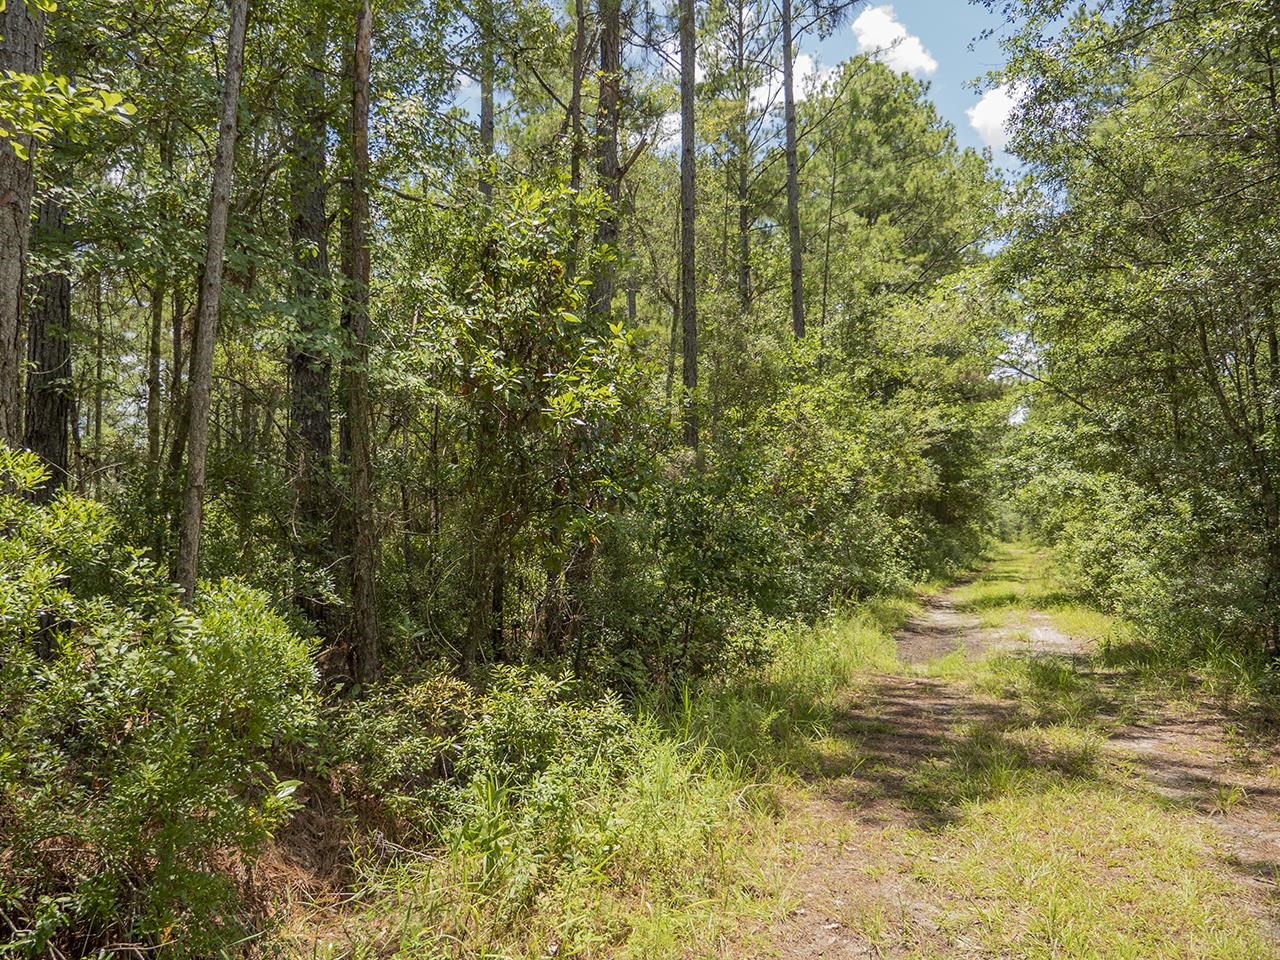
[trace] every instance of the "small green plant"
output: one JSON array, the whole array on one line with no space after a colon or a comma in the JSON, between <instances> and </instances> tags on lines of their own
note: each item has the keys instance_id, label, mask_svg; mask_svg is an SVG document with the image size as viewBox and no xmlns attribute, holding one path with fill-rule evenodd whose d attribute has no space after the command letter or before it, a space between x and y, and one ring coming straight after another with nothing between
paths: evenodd
<instances>
[{"instance_id":1,"label":"small green plant","mask_svg":"<svg viewBox=\"0 0 1280 960\"><path fill-rule=\"evenodd\" d=\"M1209 808L1211 813L1223 816L1230 814L1238 805L1247 799L1247 793L1244 788L1237 784L1217 783L1208 801Z\"/></svg>"}]
</instances>

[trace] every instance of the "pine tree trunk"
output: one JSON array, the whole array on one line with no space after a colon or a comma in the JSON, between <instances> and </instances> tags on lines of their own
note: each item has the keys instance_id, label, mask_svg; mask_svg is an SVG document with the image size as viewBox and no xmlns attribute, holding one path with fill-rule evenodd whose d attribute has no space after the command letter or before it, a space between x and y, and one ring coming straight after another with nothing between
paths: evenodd
<instances>
[{"instance_id":1,"label":"pine tree trunk","mask_svg":"<svg viewBox=\"0 0 1280 960\"><path fill-rule=\"evenodd\" d=\"M491 4L484 4L482 15L483 22L478 25L481 38L480 95L480 137L482 172L479 187L484 198L492 198L493 187L488 168L492 162L495 145L495 106L496 60L494 36L494 12Z\"/></svg>"},{"instance_id":2,"label":"pine tree trunk","mask_svg":"<svg viewBox=\"0 0 1280 960\"><path fill-rule=\"evenodd\" d=\"M621 0L600 0L600 69L597 129L597 172L608 206L598 224L596 242L598 247L606 246L616 251L618 236L618 220L621 195L621 169L619 161L619 129L622 35ZM615 292L615 265L611 260L601 261L593 278L592 309L599 316L606 317L610 315Z\"/></svg>"},{"instance_id":3,"label":"pine tree trunk","mask_svg":"<svg viewBox=\"0 0 1280 960\"><path fill-rule=\"evenodd\" d=\"M749 117L750 94L746 58L745 4L738 0L736 13L735 36L735 67L738 83L738 106L736 158L737 193L738 289L739 306L744 313L749 309L752 295L751 291L750 236L751 220L748 195L751 164Z\"/></svg>"},{"instance_id":4,"label":"pine tree trunk","mask_svg":"<svg viewBox=\"0 0 1280 960\"><path fill-rule=\"evenodd\" d=\"M28 318L28 367L24 445L42 459L49 471L50 477L35 493L35 499L48 502L65 485L69 476L68 451L72 387L71 342L71 282L64 272L52 272L38 278L36 295ZM66 212L61 200L47 195L39 205L36 231L41 243L54 248L63 246Z\"/></svg>"},{"instance_id":5,"label":"pine tree trunk","mask_svg":"<svg viewBox=\"0 0 1280 960\"><path fill-rule=\"evenodd\" d=\"M572 52L570 101L568 108L570 132L570 165L569 188L576 194L581 187L582 89L586 66L586 14L584 0L574 0L575 33ZM569 240L570 247L566 260L566 273L572 279L576 274L577 258L578 212L576 205L570 209Z\"/></svg>"},{"instance_id":6,"label":"pine tree trunk","mask_svg":"<svg viewBox=\"0 0 1280 960\"><path fill-rule=\"evenodd\" d=\"M298 529L297 557L318 567L327 567L332 559L332 538L325 524L331 504L332 414L330 345L333 332L329 298L329 259L327 207L325 87L323 67L326 50L324 28L318 20L311 24L306 61L294 106L293 157L291 195L292 218L290 232L294 255L293 299L298 306L297 332L290 351L290 459L293 465ZM298 601L307 614L327 628L324 607L302 596Z\"/></svg>"},{"instance_id":7,"label":"pine tree trunk","mask_svg":"<svg viewBox=\"0 0 1280 960\"><path fill-rule=\"evenodd\" d=\"M19 158L9 140L0 141L0 441L15 447L22 444L21 411L22 356L21 323L34 186L33 165L30 158L35 146L28 136L16 139L28 153L28 159ZM0 11L0 72L38 73L42 66L44 15L22 0L10 0Z\"/></svg>"},{"instance_id":8,"label":"pine tree trunk","mask_svg":"<svg viewBox=\"0 0 1280 960\"><path fill-rule=\"evenodd\" d=\"M799 205L798 161L793 59L794 59L791 0L782 0L783 84L786 167L787 180L786 184L790 262L791 309L794 335L798 339L805 336L805 320L801 231Z\"/></svg>"},{"instance_id":9,"label":"pine tree trunk","mask_svg":"<svg viewBox=\"0 0 1280 960\"><path fill-rule=\"evenodd\" d=\"M371 415L368 380L369 282L370 278L368 169L369 165L368 131L370 100L370 67L373 17L369 0L364 0L358 11L353 66L351 205L350 231L351 299L348 315L349 360L344 363L343 377L349 442L351 578L350 670L353 680L364 684L376 678L380 670L376 600L376 547L373 506Z\"/></svg>"},{"instance_id":10,"label":"pine tree trunk","mask_svg":"<svg viewBox=\"0 0 1280 960\"><path fill-rule=\"evenodd\" d=\"M698 423L696 407L697 372L697 319L695 241L695 128L694 107L696 44L694 0L680 0L679 32L681 72L681 177L680 200L680 295L682 338L682 367L684 391L683 435L685 444L695 450L698 445Z\"/></svg>"},{"instance_id":11,"label":"pine tree trunk","mask_svg":"<svg viewBox=\"0 0 1280 960\"><path fill-rule=\"evenodd\" d=\"M213 360L221 299L225 244L233 176L240 85L243 69L248 0L230 0L230 20L219 133L211 190L205 260L192 353L192 371L189 384L189 423L187 433L187 470L180 524L175 576L188 604L193 601L198 573L209 437Z\"/></svg>"},{"instance_id":12,"label":"pine tree trunk","mask_svg":"<svg viewBox=\"0 0 1280 960\"><path fill-rule=\"evenodd\" d=\"M670 304L671 309L664 397L666 411L671 415L674 390L674 378L677 354L681 351L681 339L682 335L681 284L683 269L679 254L680 250L680 237L683 224L681 217L677 217L673 224L674 275L672 279L674 294Z\"/></svg>"},{"instance_id":13,"label":"pine tree trunk","mask_svg":"<svg viewBox=\"0 0 1280 960\"><path fill-rule=\"evenodd\" d=\"M95 372L93 406L93 442L94 446L93 463L93 487L95 497L101 498L102 471L103 423L105 400L104 396L105 326L102 305L102 273L100 269L95 272L94 299L95 339Z\"/></svg>"}]
</instances>

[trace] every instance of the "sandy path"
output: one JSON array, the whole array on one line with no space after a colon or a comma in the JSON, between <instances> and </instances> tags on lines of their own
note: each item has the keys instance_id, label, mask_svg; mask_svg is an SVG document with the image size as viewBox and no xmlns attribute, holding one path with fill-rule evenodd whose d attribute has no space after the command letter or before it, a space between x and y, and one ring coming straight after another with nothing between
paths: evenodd
<instances>
[{"instance_id":1,"label":"sandy path","mask_svg":"<svg viewBox=\"0 0 1280 960\"><path fill-rule=\"evenodd\" d=\"M754 956L790 958L989 957L981 948L939 928L940 909L911 874L912 866L893 839L907 828L936 829L946 824L949 805L922 798L914 771L952 755L960 739L975 729L998 728L1016 714L1016 703L976 695L963 685L908 672L874 677L869 687L853 693L837 721L834 732L851 743L850 758L808 795L796 813L805 827L793 854L795 909L769 935L770 948ZM1254 764L1244 765L1229 736L1226 718L1205 703L1178 713L1166 706L1143 713L1143 722L1114 726L1105 749L1135 772L1135 789L1151 789L1193 809L1220 833L1229 869L1235 869L1254 894L1249 910L1264 928L1276 931L1276 866L1280 859L1280 798L1271 764L1255 762L1275 752L1253 748ZM927 600L922 611L896 634L899 658L912 668L962 648L972 657L994 650L1016 654L1065 656L1087 663L1085 646L1057 630L1048 614L1032 610L1017 630L985 628L977 616L958 607L953 590ZM867 916L883 916L893 935L867 929Z\"/></svg>"}]
</instances>

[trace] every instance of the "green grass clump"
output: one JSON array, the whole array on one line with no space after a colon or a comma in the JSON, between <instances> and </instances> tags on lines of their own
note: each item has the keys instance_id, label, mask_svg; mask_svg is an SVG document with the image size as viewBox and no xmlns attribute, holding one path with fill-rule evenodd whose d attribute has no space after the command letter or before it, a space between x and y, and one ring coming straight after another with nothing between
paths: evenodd
<instances>
[{"instance_id":1,"label":"green grass clump","mask_svg":"<svg viewBox=\"0 0 1280 960\"><path fill-rule=\"evenodd\" d=\"M869 672L894 670L898 665L891 627L901 623L914 607L914 602L902 597L846 612L814 627L791 625L776 628L768 638L773 655L766 667L756 675L721 682L685 699L678 713L667 715L680 737L702 743L742 778L752 780L820 770L834 751L848 746L827 739L838 696Z\"/></svg>"},{"instance_id":2,"label":"green grass clump","mask_svg":"<svg viewBox=\"0 0 1280 960\"><path fill-rule=\"evenodd\" d=\"M1061 590L1045 555L1017 545L998 547L981 573L953 593L957 607L1000 629L1008 641L1044 624L1083 642L1084 653L1065 655L1009 651L974 657L961 650L927 664L924 673L965 685L993 705L992 720L954 729L949 749L908 771L909 801L936 829L913 831L903 846L935 906L942 936L949 942L996 955L1035 958L1258 958L1278 955L1245 908L1238 879L1225 865L1213 829L1187 810L1157 797L1128 766L1106 750L1106 732L1133 714L1154 709L1155 680L1185 668L1188 657L1137 642L1128 625ZM1224 650L1205 648L1198 653L1210 688L1216 676L1240 690L1258 671ZM1246 800L1239 788L1221 786L1213 807L1224 812Z\"/></svg>"},{"instance_id":3,"label":"green grass clump","mask_svg":"<svg viewBox=\"0 0 1280 960\"><path fill-rule=\"evenodd\" d=\"M1128 635L1128 626L1113 615L1101 610L1065 586L1059 577L1051 553L1032 544L996 544L986 555L985 564L971 580L957 587L951 594L958 609L978 616L983 626L989 628L1028 629L1031 625L1029 615L1035 613L1068 637L1097 642L1116 641Z\"/></svg>"},{"instance_id":4,"label":"green grass clump","mask_svg":"<svg viewBox=\"0 0 1280 960\"><path fill-rule=\"evenodd\" d=\"M1184 624L1174 618L1138 627L1064 586L1050 551L1025 544L998 544L988 553L986 566L972 580L953 591L958 609L978 615L984 627L1026 630L1030 625L1029 614L1036 613L1064 635L1081 640L1099 655L1095 664L1102 669L1124 672L1128 680L1141 685L1153 694L1177 697L1212 696L1230 706L1274 719L1280 716L1280 672L1275 659L1261 644L1245 645L1236 637L1205 630L1202 624Z\"/></svg>"},{"instance_id":5,"label":"green grass clump","mask_svg":"<svg viewBox=\"0 0 1280 960\"><path fill-rule=\"evenodd\" d=\"M988 694L1015 701L1023 713L1040 723L1068 723L1078 725L1093 723L1112 702L1111 692L1104 688L1099 675L1092 670L1089 663L1072 656L1042 655L1018 656L999 654L981 660L971 667L971 679L977 689Z\"/></svg>"},{"instance_id":6,"label":"green grass clump","mask_svg":"<svg viewBox=\"0 0 1280 960\"><path fill-rule=\"evenodd\" d=\"M1274 720L1280 717L1280 669L1274 656L1262 648L1246 648L1228 637L1168 628L1161 631L1142 631L1109 638L1101 647L1101 662L1112 668L1124 671L1150 688L1166 695L1193 698L1202 694L1213 697L1242 712Z\"/></svg>"},{"instance_id":7,"label":"green grass clump","mask_svg":"<svg viewBox=\"0 0 1280 960\"><path fill-rule=\"evenodd\" d=\"M306 942L306 930L300 930L298 955L315 951L315 956L429 958L445 956L497 957L594 956L643 957L680 956L689 944L713 944L724 929L750 916L777 913L777 877L760 876L757 864L770 862L761 846L767 814L753 807L745 787L710 760L704 750L675 742L653 723L640 724L630 773L620 779L579 769L573 789L549 820L546 811L518 805L508 792L490 783L478 782L474 808L443 836L443 845L422 854L383 859L374 848L359 866L358 909L341 912L341 932L317 944Z\"/></svg>"}]
</instances>

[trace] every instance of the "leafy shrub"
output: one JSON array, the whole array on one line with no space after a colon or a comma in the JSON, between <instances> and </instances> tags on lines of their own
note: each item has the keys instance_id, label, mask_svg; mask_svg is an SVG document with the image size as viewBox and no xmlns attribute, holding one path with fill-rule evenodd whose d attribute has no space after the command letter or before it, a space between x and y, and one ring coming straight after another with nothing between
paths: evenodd
<instances>
[{"instance_id":1,"label":"leafy shrub","mask_svg":"<svg viewBox=\"0 0 1280 960\"><path fill-rule=\"evenodd\" d=\"M578 682L522 668L494 667L479 692L442 668L414 684L391 684L335 709L329 728L328 764L348 797L375 803L395 819L391 826L425 843L471 836L496 811L545 820L546 833L553 834L558 809L581 783L617 780L634 750L636 725L615 695L596 696Z\"/></svg>"},{"instance_id":2,"label":"leafy shrub","mask_svg":"<svg viewBox=\"0 0 1280 960\"><path fill-rule=\"evenodd\" d=\"M229 582L205 589L194 611L185 609L156 567L135 551L114 545L114 521L100 505L68 494L40 507L22 495L42 478L35 457L0 449L0 598L0 680L6 693L0 713L0 901L11 929L9 947L21 954L42 955L54 944L81 951L123 940L159 945L173 955L193 956L243 934L236 916L236 870L247 862L291 809L292 784L277 782L264 758L272 746L304 734L315 721L314 672L310 648L287 630L261 594Z\"/></svg>"},{"instance_id":3,"label":"leafy shrub","mask_svg":"<svg viewBox=\"0 0 1280 960\"><path fill-rule=\"evenodd\" d=\"M363 699L339 704L329 718L327 755L319 763L330 768L344 792L383 804L392 815L411 823L430 811L428 797L438 795L441 784L453 774L462 745L462 735L476 708L473 688L442 669L415 683L394 682L374 689Z\"/></svg>"},{"instance_id":4,"label":"leafy shrub","mask_svg":"<svg viewBox=\"0 0 1280 960\"><path fill-rule=\"evenodd\" d=\"M1241 646L1257 646L1272 613L1264 598L1263 548L1231 514L1243 507L1184 496L1159 496L1118 475L1059 470L1036 478L1023 493L1030 515L1037 517L1036 532L1055 543L1057 559L1072 585L1109 610L1125 615L1148 633L1181 639L1183 645L1231 639Z\"/></svg>"},{"instance_id":5,"label":"leafy shrub","mask_svg":"<svg viewBox=\"0 0 1280 960\"><path fill-rule=\"evenodd\" d=\"M573 770L600 763L609 771L621 770L631 750L633 722L612 693L599 698L583 697L577 683L522 668L498 667L494 672L474 723L466 730L457 772L465 780L498 778L515 789L527 789L552 768L572 776Z\"/></svg>"}]
</instances>

